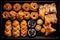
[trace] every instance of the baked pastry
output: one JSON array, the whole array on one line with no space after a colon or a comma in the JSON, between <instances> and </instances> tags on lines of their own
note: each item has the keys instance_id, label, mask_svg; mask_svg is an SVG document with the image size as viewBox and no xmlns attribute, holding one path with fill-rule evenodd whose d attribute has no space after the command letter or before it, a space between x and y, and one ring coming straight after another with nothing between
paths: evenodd
<instances>
[{"instance_id":1,"label":"baked pastry","mask_svg":"<svg viewBox=\"0 0 60 40\"><path fill-rule=\"evenodd\" d=\"M49 14L45 16L45 24L50 24L52 21L53 24L58 22L57 21L56 13L51 13L53 14Z\"/></svg>"},{"instance_id":2,"label":"baked pastry","mask_svg":"<svg viewBox=\"0 0 60 40\"><path fill-rule=\"evenodd\" d=\"M49 8L49 4L44 4L45 10L45 14L49 14L49 10L50 12Z\"/></svg>"},{"instance_id":3,"label":"baked pastry","mask_svg":"<svg viewBox=\"0 0 60 40\"><path fill-rule=\"evenodd\" d=\"M11 30L10 31L13 29L12 28L11 21L9 19L7 22L6 20L5 29L7 31Z\"/></svg>"},{"instance_id":4,"label":"baked pastry","mask_svg":"<svg viewBox=\"0 0 60 40\"><path fill-rule=\"evenodd\" d=\"M38 13L36 12L31 12L31 17L34 21L35 20L38 18Z\"/></svg>"},{"instance_id":5,"label":"baked pastry","mask_svg":"<svg viewBox=\"0 0 60 40\"><path fill-rule=\"evenodd\" d=\"M41 32L44 33L45 33L45 28L41 28Z\"/></svg>"},{"instance_id":6,"label":"baked pastry","mask_svg":"<svg viewBox=\"0 0 60 40\"><path fill-rule=\"evenodd\" d=\"M25 19L30 19L30 13L28 12L24 12L25 15L24 16Z\"/></svg>"},{"instance_id":7,"label":"baked pastry","mask_svg":"<svg viewBox=\"0 0 60 40\"><path fill-rule=\"evenodd\" d=\"M49 14L45 16L45 25L52 23L51 22L51 18L50 14Z\"/></svg>"},{"instance_id":8,"label":"baked pastry","mask_svg":"<svg viewBox=\"0 0 60 40\"><path fill-rule=\"evenodd\" d=\"M4 9L7 10L11 10L12 9L12 5L9 3L5 3L4 5Z\"/></svg>"},{"instance_id":9,"label":"baked pastry","mask_svg":"<svg viewBox=\"0 0 60 40\"><path fill-rule=\"evenodd\" d=\"M27 26L27 24L26 20L22 20L21 22L21 26Z\"/></svg>"},{"instance_id":10,"label":"baked pastry","mask_svg":"<svg viewBox=\"0 0 60 40\"><path fill-rule=\"evenodd\" d=\"M20 31L18 30L12 30L13 35L12 33L13 37L15 37L16 38L20 36Z\"/></svg>"},{"instance_id":11,"label":"baked pastry","mask_svg":"<svg viewBox=\"0 0 60 40\"><path fill-rule=\"evenodd\" d=\"M51 24L47 24L49 25L43 25L44 29L45 27L46 33L45 31L45 36L47 36L52 33L56 31L57 30L52 27L51 28Z\"/></svg>"},{"instance_id":12,"label":"baked pastry","mask_svg":"<svg viewBox=\"0 0 60 40\"><path fill-rule=\"evenodd\" d=\"M24 3L22 7L25 11L29 11L30 9L30 4L28 3Z\"/></svg>"},{"instance_id":13,"label":"baked pastry","mask_svg":"<svg viewBox=\"0 0 60 40\"><path fill-rule=\"evenodd\" d=\"M50 4L50 12L57 12L56 8L56 4L55 3L51 3L53 4Z\"/></svg>"},{"instance_id":14,"label":"baked pastry","mask_svg":"<svg viewBox=\"0 0 60 40\"><path fill-rule=\"evenodd\" d=\"M11 32L12 28L11 21L9 20L7 21L6 22L5 27L5 31L4 31L6 36L9 37L11 36Z\"/></svg>"},{"instance_id":15,"label":"baked pastry","mask_svg":"<svg viewBox=\"0 0 60 40\"><path fill-rule=\"evenodd\" d=\"M13 19L12 20L16 19L16 12L14 11L10 11L9 14L9 18Z\"/></svg>"},{"instance_id":16,"label":"baked pastry","mask_svg":"<svg viewBox=\"0 0 60 40\"><path fill-rule=\"evenodd\" d=\"M45 16L45 8L42 6L40 6L39 9L39 18L40 16L43 20Z\"/></svg>"},{"instance_id":17,"label":"baked pastry","mask_svg":"<svg viewBox=\"0 0 60 40\"><path fill-rule=\"evenodd\" d=\"M27 35L27 30L28 32L27 28L21 28L21 35L22 37L26 37Z\"/></svg>"},{"instance_id":18,"label":"baked pastry","mask_svg":"<svg viewBox=\"0 0 60 40\"><path fill-rule=\"evenodd\" d=\"M19 3L15 3L13 6L13 8L15 11L19 11L21 9L21 5Z\"/></svg>"},{"instance_id":19,"label":"baked pastry","mask_svg":"<svg viewBox=\"0 0 60 40\"><path fill-rule=\"evenodd\" d=\"M20 23L16 20L14 20L12 24L14 26L20 25L18 24Z\"/></svg>"},{"instance_id":20,"label":"baked pastry","mask_svg":"<svg viewBox=\"0 0 60 40\"><path fill-rule=\"evenodd\" d=\"M16 20L14 20L12 24L13 28L12 33L13 33L13 37L19 37L20 35L20 26L18 21Z\"/></svg>"},{"instance_id":21,"label":"baked pastry","mask_svg":"<svg viewBox=\"0 0 60 40\"><path fill-rule=\"evenodd\" d=\"M42 19L38 19L37 22L38 25L41 25L43 23Z\"/></svg>"},{"instance_id":22,"label":"baked pastry","mask_svg":"<svg viewBox=\"0 0 60 40\"><path fill-rule=\"evenodd\" d=\"M30 10L35 11L37 11L38 8L38 4L33 2L30 4Z\"/></svg>"},{"instance_id":23,"label":"baked pastry","mask_svg":"<svg viewBox=\"0 0 60 40\"><path fill-rule=\"evenodd\" d=\"M57 19L56 13L52 13L51 16L51 22L53 23L57 23L58 20Z\"/></svg>"},{"instance_id":24,"label":"baked pastry","mask_svg":"<svg viewBox=\"0 0 60 40\"><path fill-rule=\"evenodd\" d=\"M21 36L23 37L27 36L27 30L28 32L27 26L27 22L24 20L22 20L21 23Z\"/></svg>"},{"instance_id":25,"label":"baked pastry","mask_svg":"<svg viewBox=\"0 0 60 40\"><path fill-rule=\"evenodd\" d=\"M2 17L5 19L8 19L9 17L9 12L5 11L2 13Z\"/></svg>"},{"instance_id":26,"label":"baked pastry","mask_svg":"<svg viewBox=\"0 0 60 40\"><path fill-rule=\"evenodd\" d=\"M19 11L17 14L17 18L19 21L23 20L24 16L23 18L24 15L24 12L23 11Z\"/></svg>"},{"instance_id":27,"label":"baked pastry","mask_svg":"<svg viewBox=\"0 0 60 40\"><path fill-rule=\"evenodd\" d=\"M40 31L41 30L41 26L40 25L36 25L35 29L36 31Z\"/></svg>"},{"instance_id":28,"label":"baked pastry","mask_svg":"<svg viewBox=\"0 0 60 40\"><path fill-rule=\"evenodd\" d=\"M12 35L10 30L8 31L3 31L5 32L5 36L10 37L12 36L10 35Z\"/></svg>"}]
</instances>

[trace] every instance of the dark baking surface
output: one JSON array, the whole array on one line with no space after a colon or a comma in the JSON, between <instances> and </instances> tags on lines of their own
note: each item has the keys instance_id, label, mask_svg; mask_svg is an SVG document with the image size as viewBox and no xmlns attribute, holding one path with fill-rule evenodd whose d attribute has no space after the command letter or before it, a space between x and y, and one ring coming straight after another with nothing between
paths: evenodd
<instances>
[{"instance_id":1,"label":"dark baking surface","mask_svg":"<svg viewBox=\"0 0 60 40\"><path fill-rule=\"evenodd\" d=\"M9 38L4 36L4 29L5 21L7 21L3 19L1 14L3 14L1 13L5 10L3 10L3 6L6 2L10 2L12 4L17 3L17 2L21 4L25 3L26 2L30 3L31 2L35 2L33 1L9 1L5 0L7 1L1 1L0 8L1 9L0 12L1 12L0 15L0 19L1 25L0 23L1 28L0 26L1 33L0 31L1 37L0 35L1 38L10 39L58 39L59 37L59 32L60 26L59 28L60 24L59 26L60 22L59 19L60 21L60 10L59 6L60 6L58 2L59 1L34 1L38 3L39 4L49 3L48 4L52 3L56 3L57 9L57 13L58 23L57 24L53 26L57 31L54 33L48 36L47 37L42 34L38 33L36 34L40 34L35 36L37 37L32 38L28 37L28 36L24 38L22 37L17 38L9 37Z\"/></svg>"}]
</instances>

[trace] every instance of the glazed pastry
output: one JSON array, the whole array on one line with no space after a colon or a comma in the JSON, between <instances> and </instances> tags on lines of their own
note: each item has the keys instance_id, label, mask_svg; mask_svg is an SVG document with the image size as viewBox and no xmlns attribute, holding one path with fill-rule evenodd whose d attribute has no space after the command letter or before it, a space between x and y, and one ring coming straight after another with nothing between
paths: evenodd
<instances>
[{"instance_id":1,"label":"glazed pastry","mask_svg":"<svg viewBox=\"0 0 60 40\"><path fill-rule=\"evenodd\" d=\"M23 20L24 16L23 18L24 15L24 12L23 11L19 11L17 14L17 18L19 21Z\"/></svg>"},{"instance_id":2,"label":"glazed pastry","mask_svg":"<svg viewBox=\"0 0 60 40\"><path fill-rule=\"evenodd\" d=\"M6 23L6 25L11 25L11 21L9 20L7 20Z\"/></svg>"},{"instance_id":3,"label":"glazed pastry","mask_svg":"<svg viewBox=\"0 0 60 40\"><path fill-rule=\"evenodd\" d=\"M41 25L43 23L42 19L38 19L37 22L38 25Z\"/></svg>"},{"instance_id":4,"label":"glazed pastry","mask_svg":"<svg viewBox=\"0 0 60 40\"><path fill-rule=\"evenodd\" d=\"M5 29L7 31L11 31L12 27L11 22L9 19L7 22L6 20Z\"/></svg>"},{"instance_id":5,"label":"glazed pastry","mask_svg":"<svg viewBox=\"0 0 60 40\"><path fill-rule=\"evenodd\" d=\"M20 30L20 25L16 25L18 26L14 26L13 29L14 30Z\"/></svg>"},{"instance_id":6,"label":"glazed pastry","mask_svg":"<svg viewBox=\"0 0 60 40\"><path fill-rule=\"evenodd\" d=\"M11 21L9 20L7 21L6 22L5 27L5 31L4 31L6 36L10 37L11 36L11 32L12 28Z\"/></svg>"},{"instance_id":7,"label":"glazed pastry","mask_svg":"<svg viewBox=\"0 0 60 40\"><path fill-rule=\"evenodd\" d=\"M7 10L11 10L12 9L12 5L9 3L5 3L4 5L4 9Z\"/></svg>"},{"instance_id":8,"label":"glazed pastry","mask_svg":"<svg viewBox=\"0 0 60 40\"><path fill-rule=\"evenodd\" d=\"M28 3L24 3L22 7L25 11L29 11L30 9L30 4Z\"/></svg>"},{"instance_id":9,"label":"glazed pastry","mask_svg":"<svg viewBox=\"0 0 60 40\"><path fill-rule=\"evenodd\" d=\"M20 35L20 26L18 21L16 20L14 20L12 24L13 28L12 33L13 33L13 37L19 37Z\"/></svg>"},{"instance_id":10,"label":"glazed pastry","mask_svg":"<svg viewBox=\"0 0 60 40\"><path fill-rule=\"evenodd\" d=\"M38 18L38 12L31 12L31 17L34 21L35 20Z\"/></svg>"},{"instance_id":11,"label":"glazed pastry","mask_svg":"<svg viewBox=\"0 0 60 40\"><path fill-rule=\"evenodd\" d=\"M9 16L9 18L13 19L12 20L16 19L16 12L14 11L10 11Z\"/></svg>"},{"instance_id":12,"label":"glazed pastry","mask_svg":"<svg viewBox=\"0 0 60 40\"><path fill-rule=\"evenodd\" d=\"M14 20L12 26L13 24L13 30L20 30L20 26L18 21L16 20Z\"/></svg>"},{"instance_id":13,"label":"glazed pastry","mask_svg":"<svg viewBox=\"0 0 60 40\"><path fill-rule=\"evenodd\" d=\"M26 37L27 35L27 28L23 28L25 29L21 28L21 35L22 37Z\"/></svg>"},{"instance_id":14,"label":"glazed pastry","mask_svg":"<svg viewBox=\"0 0 60 40\"><path fill-rule=\"evenodd\" d=\"M30 10L35 11L37 11L38 8L38 4L33 2L30 4Z\"/></svg>"},{"instance_id":15,"label":"glazed pastry","mask_svg":"<svg viewBox=\"0 0 60 40\"><path fill-rule=\"evenodd\" d=\"M19 11L21 9L21 5L19 3L15 3L13 6L13 8L15 11Z\"/></svg>"},{"instance_id":16,"label":"glazed pastry","mask_svg":"<svg viewBox=\"0 0 60 40\"><path fill-rule=\"evenodd\" d=\"M18 24L20 23L16 20L14 20L12 24L14 26L20 25Z\"/></svg>"},{"instance_id":17,"label":"glazed pastry","mask_svg":"<svg viewBox=\"0 0 60 40\"><path fill-rule=\"evenodd\" d=\"M36 22L32 20L29 20L28 23L28 27L30 28L34 28L36 26Z\"/></svg>"},{"instance_id":18,"label":"glazed pastry","mask_svg":"<svg viewBox=\"0 0 60 40\"><path fill-rule=\"evenodd\" d=\"M16 38L20 36L20 31L18 30L14 30L12 31L13 33L13 37L15 37Z\"/></svg>"},{"instance_id":19,"label":"glazed pastry","mask_svg":"<svg viewBox=\"0 0 60 40\"><path fill-rule=\"evenodd\" d=\"M27 26L27 22L24 20L22 20L21 23L21 35L22 37L26 37L27 35L27 30L28 32Z\"/></svg>"},{"instance_id":20,"label":"glazed pastry","mask_svg":"<svg viewBox=\"0 0 60 40\"><path fill-rule=\"evenodd\" d=\"M27 26L27 24L26 20L22 20L21 22L21 26Z\"/></svg>"},{"instance_id":21,"label":"glazed pastry","mask_svg":"<svg viewBox=\"0 0 60 40\"><path fill-rule=\"evenodd\" d=\"M24 12L25 15L24 16L25 19L30 19L30 13L28 12Z\"/></svg>"},{"instance_id":22,"label":"glazed pastry","mask_svg":"<svg viewBox=\"0 0 60 40\"><path fill-rule=\"evenodd\" d=\"M9 12L5 11L2 13L2 17L5 19L8 19L9 17Z\"/></svg>"},{"instance_id":23,"label":"glazed pastry","mask_svg":"<svg viewBox=\"0 0 60 40\"><path fill-rule=\"evenodd\" d=\"M40 25L36 25L35 30L37 31L41 30L41 26Z\"/></svg>"}]
</instances>

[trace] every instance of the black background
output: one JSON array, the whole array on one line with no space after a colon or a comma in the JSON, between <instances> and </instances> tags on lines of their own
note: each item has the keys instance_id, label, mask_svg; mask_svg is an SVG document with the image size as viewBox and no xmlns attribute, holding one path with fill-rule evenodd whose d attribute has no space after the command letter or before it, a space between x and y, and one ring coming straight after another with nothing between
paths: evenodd
<instances>
[{"instance_id":1,"label":"black background","mask_svg":"<svg viewBox=\"0 0 60 40\"><path fill-rule=\"evenodd\" d=\"M1 27L1 6L2 5L1 2L3 2L3 1L41 1L41 0L0 0L0 27ZM58 12L59 12L58 17L59 19L58 20L59 20L58 24L59 23L59 25L58 26L60 26L60 2L58 0L45 0L45 1L57 1L58 2ZM2 35L1 35L1 31L2 31L1 28L0 28L0 39ZM59 32L59 37L60 37L60 27L59 27L59 31L58 31ZM43 1L43 0L42 1Z\"/></svg>"}]
</instances>

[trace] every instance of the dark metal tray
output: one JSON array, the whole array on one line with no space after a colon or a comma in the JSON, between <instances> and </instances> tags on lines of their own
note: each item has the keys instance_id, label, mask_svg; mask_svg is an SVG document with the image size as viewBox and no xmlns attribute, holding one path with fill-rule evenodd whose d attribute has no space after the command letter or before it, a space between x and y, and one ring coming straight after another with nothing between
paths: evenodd
<instances>
[{"instance_id":1,"label":"dark metal tray","mask_svg":"<svg viewBox=\"0 0 60 40\"><path fill-rule=\"evenodd\" d=\"M10 39L58 39L59 37L59 19L60 21L59 17L60 17L59 11L59 7L57 6L59 6L57 1L2 1L1 4L1 11L0 15L1 15L0 17L1 21L0 20L1 24L0 23L1 27L0 28L1 32L0 35L1 33L1 38ZM3 19L2 16L2 12L4 11L3 6L6 2L7 4L7 2L11 3L13 5L15 3L21 3L19 4L28 3L35 2L39 4L42 4L49 3L47 4L54 3L56 4L57 11L57 15L58 21L56 25L53 25L53 26L57 31L46 37L47 36L45 36L41 33L37 33L37 35L36 36L32 38L27 35L27 36L23 38L24 37L13 38L15 37L6 37L5 38L4 33L5 21L7 21Z\"/></svg>"}]
</instances>

